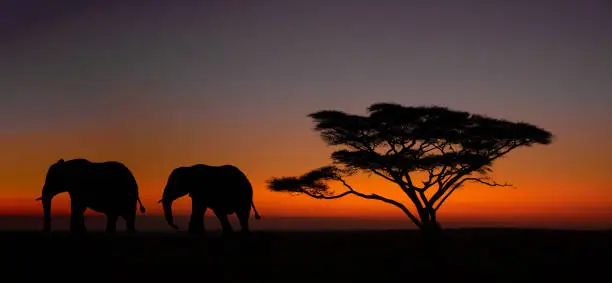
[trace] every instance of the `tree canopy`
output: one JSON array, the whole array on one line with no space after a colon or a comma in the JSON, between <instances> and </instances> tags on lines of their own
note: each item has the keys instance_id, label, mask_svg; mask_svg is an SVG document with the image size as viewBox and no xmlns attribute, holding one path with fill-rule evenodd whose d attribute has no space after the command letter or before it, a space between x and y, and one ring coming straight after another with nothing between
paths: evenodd
<instances>
[{"instance_id":1,"label":"tree canopy","mask_svg":"<svg viewBox=\"0 0 612 283\"><path fill-rule=\"evenodd\" d=\"M355 115L333 110L318 111L309 115L316 123L315 129L329 146L342 147L331 154L332 164L315 169L301 176L273 178L267 182L270 190L305 194L315 198L338 198L351 194L370 199L380 200L400 208L421 229L440 227L436 218L436 212L453 192L467 182L475 182L491 186L508 186L491 180L489 175L492 171L493 161L520 147L529 147L536 144L551 144L553 136L550 132L524 122L512 122L437 106L404 106L392 103L376 103L368 107L368 116ZM344 177L360 172L372 173L386 180L397 184L416 208L415 215L404 204L378 195L360 193L347 183ZM331 192L328 181L340 181L347 191L341 193Z\"/></svg>"}]
</instances>

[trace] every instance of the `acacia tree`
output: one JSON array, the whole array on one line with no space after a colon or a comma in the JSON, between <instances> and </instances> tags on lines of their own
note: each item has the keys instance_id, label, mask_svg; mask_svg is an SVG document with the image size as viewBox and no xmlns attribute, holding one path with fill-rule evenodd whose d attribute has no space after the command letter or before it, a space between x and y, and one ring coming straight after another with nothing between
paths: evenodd
<instances>
[{"instance_id":1,"label":"acacia tree","mask_svg":"<svg viewBox=\"0 0 612 283\"><path fill-rule=\"evenodd\" d=\"M324 110L309 115L316 123L316 129L328 145L343 147L330 155L334 164L315 169L299 177L281 177L268 180L268 188L274 191L303 194L318 199L333 199L351 195L384 202L400 208L427 237L438 234L441 228L436 216L437 212L451 194L464 184L471 182L492 186L511 186L506 183L500 184L490 178L493 161L504 156L516 148L551 143L552 133L526 123L501 120L441 107L408 107L391 103L376 103L367 108L370 115L364 116L348 114L340 111ZM375 194L362 193L347 183L346 177L360 172L372 173L397 185L414 207L412 211L401 202ZM333 192L328 185L328 181L339 181L346 190L340 193Z\"/></svg>"}]
</instances>

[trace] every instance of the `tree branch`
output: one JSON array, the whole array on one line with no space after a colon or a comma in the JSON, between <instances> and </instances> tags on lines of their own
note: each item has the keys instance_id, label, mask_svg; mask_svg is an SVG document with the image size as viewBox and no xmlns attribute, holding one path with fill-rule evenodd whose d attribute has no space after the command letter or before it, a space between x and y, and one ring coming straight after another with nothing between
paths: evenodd
<instances>
[{"instance_id":1,"label":"tree branch","mask_svg":"<svg viewBox=\"0 0 612 283\"><path fill-rule=\"evenodd\" d=\"M419 195L422 202L423 203L423 207L428 209L432 208L431 202L429 202L426 196L424 191L419 191Z\"/></svg>"},{"instance_id":2,"label":"tree branch","mask_svg":"<svg viewBox=\"0 0 612 283\"><path fill-rule=\"evenodd\" d=\"M313 194L305 190L302 191L298 193L303 193L313 198L318 199L336 199L341 198L347 195L352 194L354 193L350 191L346 191L340 194L336 195L328 196L316 194Z\"/></svg>"},{"instance_id":3,"label":"tree branch","mask_svg":"<svg viewBox=\"0 0 612 283\"><path fill-rule=\"evenodd\" d=\"M462 177L470 173L470 171L465 171L463 172L457 172L455 176L451 177L446 181L444 182L440 181L438 187L438 191L434 193L435 194L431 197L430 201L432 205L438 200L444 196L444 195L448 190L450 186L456 182ZM457 171L461 171L460 169Z\"/></svg>"},{"instance_id":4,"label":"tree branch","mask_svg":"<svg viewBox=\"0 0 612 283\"><path fill-rule=\"evenodd\" d=\"M408 196L415 206L417 210L417 211L421 211L426 204L427 203L421 203L421 202L416 192L420 192L417 188L405 186L407 185L402 182L401 178L396 182L400 187L404 193Z\"/></svg>"},{"instance_id":5,"label":"tree branch","mask_svg":"<svg viewBox=\"0 0 612 283\"><path fill-rule=\"evenodd\" d=\"M396 182L395 180L387 176L386 176L382 173L376 169L372 169L374 168L370 169L370 171L371 171L375 174L387 180L388 181L392 182Z\"/></svg>"},{"instance_id":6,"label":"tree branch","mask_svg":"<svg viewBox=\"0 0 612 283\"><path fill-rule=\"evenodd\" d=\"M407 185L407 187L413 190L417 190L418 191L422 189L415 185L414 186L414 182L413 182L409 172L405 170L402 171L404 171L399 179L400 182L402 182ZM404 179L405 177L405 181Z\"/></svg>"},{"instance_id":7,"label":"tree branch","mask_svg":"<svg viewBox=\"0 0 612 283\"><path fill-rule=\"evenodd\" d=\"M449 179L445 182L439 183L443 185L439 187L439 191L434 194L431 199L432 204L444 196L444 195L448 190L448 194L440 201L439 207L444 201L454 190L458 186L462 184L466 180L458 181L463 177L472 173L477 169L467 167L465 168L459 169L455 176ZM488 160L490 162L505 155L517 147L519 145L512 145L510 141L499 148L493 151L497 152L491 156ZM479 180L481 183L489 185L487 183L483 183L481 178L475 178L471 180ZM505 150L501 150L506 147L509 147ZM452 185L453 188L449 190ZM459 181L459 183L455 182Z\"/></svg>"},{"instance_id":8,"label":"tree branch","mask_svg":"<svg viewBox=\"0 0 612 283\"><path fill-rule=\"evenodd\" d=\"M475 177L469 177L463 179L455 184L449 191L440 201L436 207L433 209L436 211L440 208L446 199L458 188L465 182L468 181L473 181L493 187L508 187L513 185L507 183L503 184L500 184L493 181L488 181L484 179ZM432 201L432 205L434 204Z\"/></svg>"},{"instance_id":9,"label":"tree branch","mask_svg":"<svg viewBox=\"0 0 612 283\"><path fill-rule=\"evenodd\" d=\"M339 195L344 196L349 194L353 194L362 198L369 199L378 200L386 203L391 204L401 209L413 222L416 225L420 228L422 225L421 221L414 216L403 204L398 202L381 196L376 194L364 194L357 191L352 188L345 180L341 178L337 178L336 180L342 183L349 191Z\"/></svg>"},{"instance_id":10,"label":"tree branch","mask_svg":"<svg viewBox=\"0 0 612 283\"><path fill-rule=\"evenodd\" d=\"M461 181L460 183L467 181L473 181L493 187L509 187L513 185L507 183L501 184L498 183L494 181L488 181L482 178L470 177L471 178L466 178Z\"/></svg>"},{"instance_id":11,"label":"tree branch","mask_svg":"<svg viewBox=\"0 0 612 283\"><path fill-rule=\"evenodd\" d=\"M512 151L520 146L521 145L517 144L510 145L511 142L508 142L508 144L503 146L496 150L496 154L493 155L487 160L492 161L501 157ZM501 150L505 147L509 147L505 150Z\"/></svg>"}]
</instances>

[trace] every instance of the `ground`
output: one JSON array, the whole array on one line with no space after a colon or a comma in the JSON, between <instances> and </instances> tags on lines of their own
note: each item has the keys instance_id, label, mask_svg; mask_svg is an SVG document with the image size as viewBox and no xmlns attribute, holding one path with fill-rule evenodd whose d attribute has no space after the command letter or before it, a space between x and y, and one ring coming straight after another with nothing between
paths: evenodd
<instances>
[{"instance_id":1,"label":"ground","mask_svg":"<svg viewBox=\"0 0 612 283\"><path fill-rule=\"evenodd\" d=\"M444 249L447 260L432 261L423 254L421 240L417 231L283 232L254 231L249 239L223 238L217 233L212 232L202 237L192 237L182 233L141 233L131 236L121 233L111 237L100 232L91 232L83 237L72 237L62 232L51 233L3 231L0 235L4 282L31 281L31 277L47 276L49 280L78 278L82 281L100 280L117 282L140 281L151 282L186 279L209 282L403 282L426 279L430 282L443 282L473 280L490 282L516 280L530 281L540 278L549 280L566 279L586 280L610 274L612 259L612 231L571 231L496 229L447 230Z\"/></svg>"}]
</instances>

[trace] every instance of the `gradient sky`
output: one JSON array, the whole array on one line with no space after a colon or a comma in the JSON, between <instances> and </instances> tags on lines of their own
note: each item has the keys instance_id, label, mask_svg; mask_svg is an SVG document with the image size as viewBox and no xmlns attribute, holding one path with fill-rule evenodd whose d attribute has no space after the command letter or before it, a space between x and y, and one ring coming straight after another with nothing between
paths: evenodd
<instances>
[{"instance_id":1,"label":"gradient sky","mask_svg":"<svg viewBox=\"0 0 612 283\"><path fill-rule=\"evenodd\" d=\"M363 114L371 102L394 102L409 105L440 105L505 119L529 122L549 130L557 137L552 145L518 149L495 164L495 179L512 183L518 188L494 189L473 185L456 192L440 211L442 224L447 219L510 221L517 219L570 222L580 220L602 226L612 227L612 61L612 2L603 0L447 1L280 1L41 1L1 1L0 12L0 214L35 214L43 211L34 198L39 196L47 168L60 158L69 159L83 157L93 161L120 160L130 167L139 182L142 198L150 214L162 213L158 201L169 173L175 167L200 163L214 165L233 164L241 168L253 182L256 207L262 216L403 217L401 211L386 204L350 197L329 202L267 191L265 181L274 176L297 175L330 162L328 149L313 128L307 114L324 108ZM406 200L394 187L372 176L351 180L360 189ZM68 211L68 196L58 196L53 211ZM182 198L176 206L177 213L188 213L190 200Z\"/></svg>"}]
</instances>

